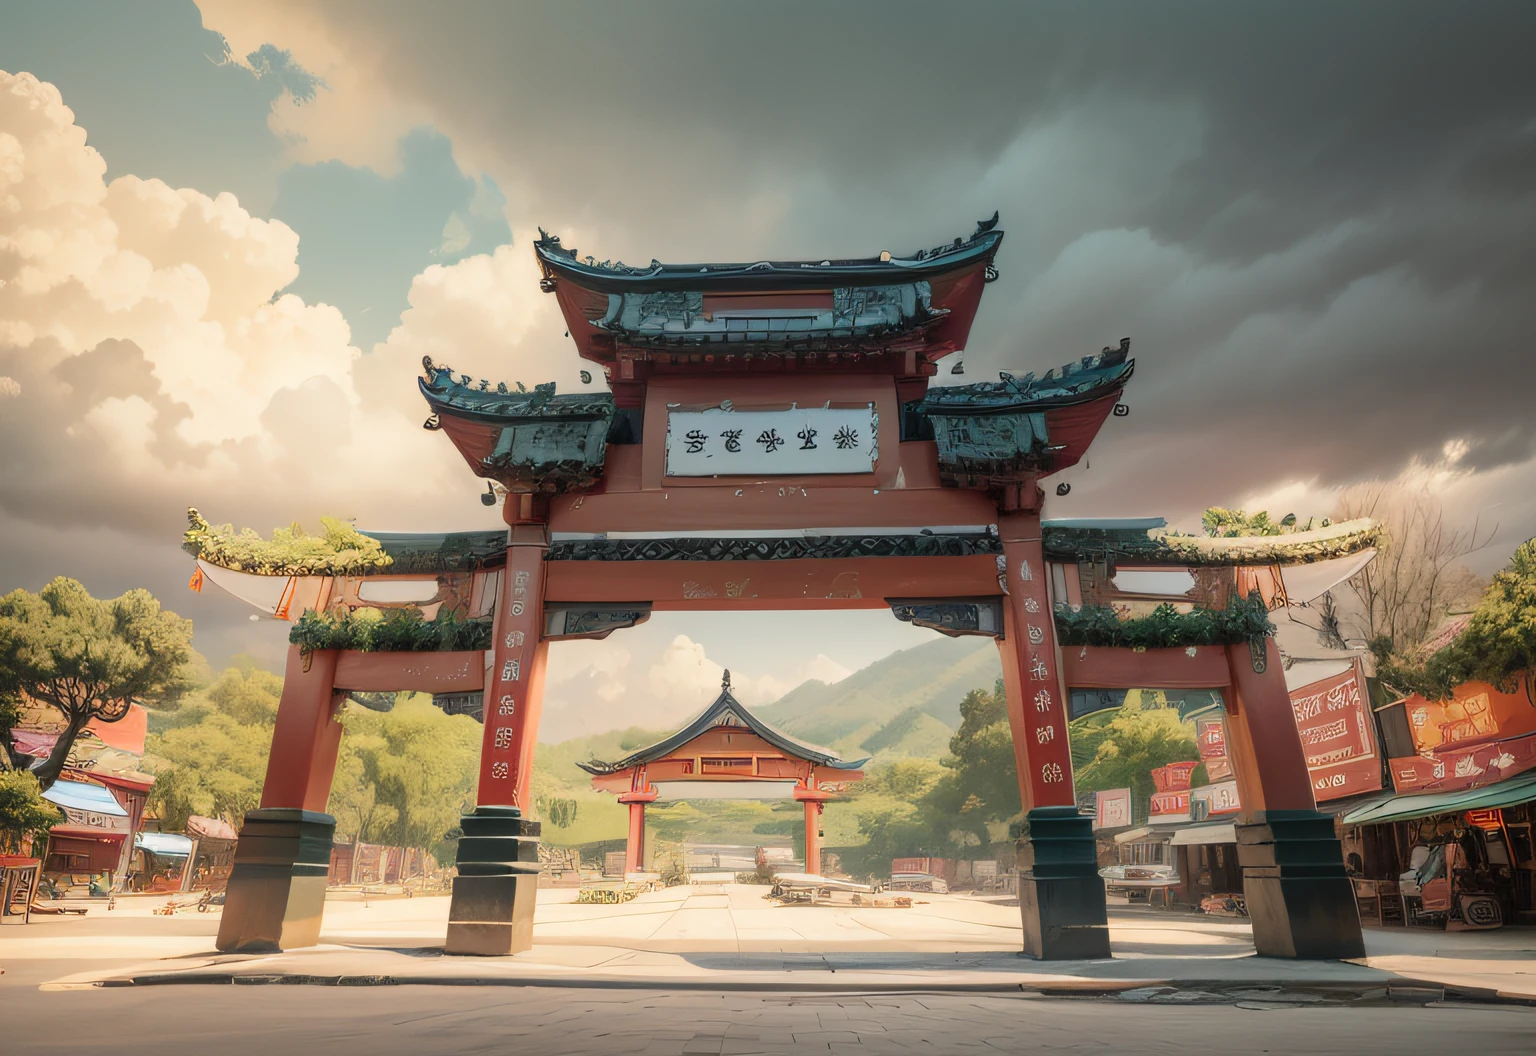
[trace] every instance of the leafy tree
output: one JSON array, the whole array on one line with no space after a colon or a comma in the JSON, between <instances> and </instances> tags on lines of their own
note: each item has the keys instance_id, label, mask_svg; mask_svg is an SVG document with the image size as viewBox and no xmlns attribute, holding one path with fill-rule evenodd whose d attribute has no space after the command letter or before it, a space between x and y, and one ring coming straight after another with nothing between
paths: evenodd
<instances>
[{"instance_id":1,"label":"leafy tree","mask_svg":"<svg viewBox=\"0 0 1536 1056\"><path fill-rule=\"evenodd\" d=\"M863 795L879 794L910 802L916 802L926 795L941 778L945 772L941 764L934 760L918 758L899 758L870 772L860 784L854 787Z\"/></svg>"},{"instance_id":2,"label":"leafy tree","mask_svg":"<svg viewBox=\"0 0 1536 1056\"><path fill-rule=\"evenodd\" d=\"M190 814L218 817L238 826L245 812L259 804L283 679L257 668L225 670L211 687L189 699L183 708L164 719L169 728L151 735L145 749L157 777L148 798L168 829L183 828Z\"/></svg>"},{"instance_id":3,"label":"leafy tree","mask_svg":"<svg viewBox=\"0 0 1536 1056\"><path fill-rule=\"evenodd\" d=\"M394 807L380 799L378 787L369 776L370 765L375 765L378 757L387 752L387 744L382 737L364 731L349 722L349 728L343 739L327 811L337 819L336 839L340 842L383 843L383 833L394 825L397 815ZM351 717L344 714L344 721Z\"/></svg>"},{"instance_id":4,"label":"leafy tree","mask_svg":"<svg viewBox=\"0 0 1536 1056\"><path fill-rule=\"evenodd\" d=\"M1496 573L1464 630L1450 644L1427 657L1379 655L1381 680L1405 692L1418 692L1430 699L1447 699L1456 686L1472 680L1507 686L1519 672L1536 672L1536 537L1517 547L1507 568Z\"/></svg>"},{"instance_id":5,"label":"leafy tree","mask_svg":"<svg viewBox=\"0 0 1536 1056\"><path fill-rule=\"evenodd\" d=\"M24 853L24 848L35 847L47 838L48 830L65 819L62 812L42 798L40 784L32 773L18 770L0 770L0 853Z\"/></svg>"},{"instance_id":6,"label":"leafy tree","mask_svg":"<svg viewBox=\"0 0 1536 1056\"><path fill-rule=\"evenodd\" d=\"M860 807L858 815L859 832L865 837L864 845L845 855L845 865L851 872L885 875L893 858L913 856L934 856L948 850L947 833L938 831L943 825L937 825L927 804L913 804L884 799Z\"/></svg>"},{"instance_id":7,"label":"leafy tree","mask_svg":"<svg viewBox=\"0 0 1536 1056\"><path fill-rule=\"evenodd\" d=\"M0 770L17 769L18 763L12 744L12 730L20 720L19 696L12 694L0 694Z\"/></svg>"},{"instance_id":8,"label":"leafy tree","mask_svg":"<svg viewBox=\"0 0 1536 1056\"><path fill-rule=\"evenodd\" d=\"M470 717L444 715L424 695L402 695L396 707L386 714L350 707L342 713L344 733L328 808L337 819L337 839L417 847L452 856L444 841L471 797L479 761L480 728ZM154 717L164 728L150 737L146 752L157 777L149 798L170 829L182 827L190 814L221 817L235 824L260 801L282 685L281 677L252 667L225 670L210 688L193 696L177 714Z\"/></svg>"},{"instance_id":9,"label":"leafy tree","mask_svg":"<svg viewBox=\"0 0 1536 1056\"><path fill-rule=\"evenodd\" d=\"M951 755L942 762L949 772L942 776L923 800L925 813L931 818L930 827L939 828L947 818L948 826L969 834L983 847L990 842L988 823L1007 819L1022 812L1011 728L1008 719L1004 688L1000 678L990 692L981 688L969 692L960 704L961 723L950 743Z\"/></svg>"},{"instance_id":10,"label":"leafy tree","mask_svg":"<svg viewBox=\"0 0 1536 1056\"><path fill-rule=\"evenodd\" d=\"M405 696L389 714L348 710L342 718L347 731L343 744L359 763L356 771L364 783L375 786L376 806L390 808L372 816L368 836L382 843L430 849L440 857L452 851L444 845L445 834L456 826L464 809L472 800L478 769L481 735L480 726L467 716L448 716L432 705L426 694Z\"/></svg>"},{"instance_id":11,"label":"leafy tree","mask_svg":"<svg viewBox=\"0 0 1536 1056\"><path fill-rule=\"evenodd\" d=\"M113 723L125 716L131 703L154 703L177 700L189 687L185 670L191 658L191 622L162 609L152 594L138 588L111 600L94 599L79 582L59 576L36 595L20 589L0 598L0 697L20 695L59 710L66 724L47 760L34 771L44 790L57 780L79 732L94 718Z\"/></svg>"},{"instance_id":12,"label":"leafy tree","mask_svg":"<svg viewBox=\"0 0 1536 1056\"><path fill-rule=\"evenodd\" d=\"M1181 720L1176 709L1163 707L1145 708L1128 702L1107 721L1082 731L1093 746L1093 753L1075 774L1077 792L1101 791L1129 787L1132 792L1134 817L1146 818L1149 814L1151 797L1154 791L1151 771L1167 764L1198 760L1197 745L1186 723Z\"/></svg>"},{"instance_id":13,"label":"leafy tree","mask_svg":"<svg viewBox=\"0 0 1536 1056\"><path fill-rule=\"evenodd\" d=\"M575 822L579 812L579 802L573 798L544 795L537 795L536 805L541 818L558 828L567 828Z\"/></svg>"}]
</instances>

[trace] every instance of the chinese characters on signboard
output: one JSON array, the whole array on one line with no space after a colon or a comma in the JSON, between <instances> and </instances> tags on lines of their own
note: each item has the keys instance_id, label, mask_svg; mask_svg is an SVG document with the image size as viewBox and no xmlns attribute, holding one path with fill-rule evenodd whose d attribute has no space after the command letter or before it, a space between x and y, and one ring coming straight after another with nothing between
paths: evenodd
<instances>
[{"instance_id":1,"label":"chinese characters on signboard","mask_svg":"<svg viewBox=\"0 0 1536 1056\"><path fill-rule=\"evenodd\" d=\"M1094 828L1101 829L1126 827L1132 825L1132 797L1130 788L1123 788L1096 792L1096 812Z\"/></svg>"},{"instance_id":2,"label":"chinese characters on signboard","mask_svg":"<svg viewBox=\"0 0 1536 1056\"><path fill-rule=\"evenodd\" d=\"M666 474L672 476L789 475L870 473L878 456L878 416L873 404L855 408L810 408L775 411L669 411L666 444Z\"/></svg>"},{"instance_id":3,"label":"chinese characters on signboard","mask_svg":"<svg viewBox=\"0 0 1536 1056\"><path fill-rule=\"evenodd\" d=\"M1196 820L1202 820L1213 815L1232 813L1240 810L1240 801L1235 779L1193 789L1189 792L1192 817Z\"/></svg>"},{"instance_id":4,"label":"chinese characters on signboard","mask_svg":"<svg viewBox=\"0 0 1536 1056\"><path fill-rule=\"evenodd\" d=\"M1470 682L1456 688L1448 702L1430 702L1415 694L1396 706L1402 707L1417 755L1389 759L1392 781L1397 791L1448 791L1488 786L1536 767L1536 699L1526 675L1508 692L1484 683Z\"/></svg>"},{"instance_id":5,"label":"chinese characters on signboard","mask_svg":"<svg viewBox=\"0 0 1536 1056\"><path fill-rule=\"evenodd\" d=\"M1299 688L1289 695L1316 797L1319 802L1379 789L1381 785L1380 769L1358 665L1352 665L1347 671Z\"/></svg>"},{"instance_id":6,"label":"chinese characters on signboard","mask_svg":"<svg viewBox=\"0 0 1536 1056\"><path fill-rule=\"evenodd\" d=\"M1198 754L1206 767L1206 774L1209 781L1220 781L1233 777L1233 769L1226 752L1226 738L1224 717L1219 715L1198 720L1196 726L1196 737Z\"/></svg>"}]
</instances>

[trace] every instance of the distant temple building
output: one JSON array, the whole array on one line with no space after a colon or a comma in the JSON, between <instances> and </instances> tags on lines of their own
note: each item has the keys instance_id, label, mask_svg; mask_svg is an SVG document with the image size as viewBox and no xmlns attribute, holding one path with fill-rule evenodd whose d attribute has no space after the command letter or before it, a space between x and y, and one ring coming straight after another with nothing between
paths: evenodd
<instances>
[{"instance_id":1,"label":"distant temple building","mask_svg":"<svg viewBox=\"0 0 1536 1056\"><path fill-rule=\"evenodd\" d=\"M719 696L705 711L673 735L617 761L578 764L592 776L594 789L615 793L630 809L625 865L626 873L645 867L645 804L659 801L712 799L791 800L805 804L805 872L821 875L819 819L825 803L863 776L861 766L868 760L843 761L837 752L801 741L763 722L731 694L729 670L725 672Z\"/></svg>"}]
</instances>

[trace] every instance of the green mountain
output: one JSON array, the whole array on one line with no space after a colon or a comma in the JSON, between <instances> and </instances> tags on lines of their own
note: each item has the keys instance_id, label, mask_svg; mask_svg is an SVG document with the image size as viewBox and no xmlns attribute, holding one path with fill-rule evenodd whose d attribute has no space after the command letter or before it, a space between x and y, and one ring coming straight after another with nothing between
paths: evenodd
<instances>
[{"instance_id":1,"label":"green mountain","mask_svg":"<svg viewBox=\"0 0 1536 1056\"><path fill-rule=\"evenodd\" d=\"M904 711L859 744L860 753L870 753L881 760L898 757L912 757L938 759L946 754L955 729L915 706Z\"/></svg>"},{"instance_id":2,"label":"green mountain","mask_svg":"<svg viewBox=\"0 0 1536 1056\"><path fill-rule=\"evenodd\" d=\"M1001 673L998 651L989 639L971 638L941 638L888 656L832 685L814 680L802 684L775 703L756 710L764 720L805 739L834 747L846 755L888 750L910 736L917 739L910 744L932 743L938 736L938 727L944 727L943 742L947 746L948 732L959 724L959 702L970 689L992 686ZM903 723L898 729L886 731L899 717ZM921 723L918 716L927 716L937 723ZM895 754L931 754L913 750Z\"/></svg>"}]
</instances>

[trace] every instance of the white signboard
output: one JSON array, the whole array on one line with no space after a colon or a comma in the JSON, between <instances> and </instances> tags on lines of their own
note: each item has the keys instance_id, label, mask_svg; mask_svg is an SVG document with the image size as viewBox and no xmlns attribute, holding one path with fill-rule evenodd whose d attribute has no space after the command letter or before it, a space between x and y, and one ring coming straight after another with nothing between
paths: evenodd
<instances>
[{"instance_id":1,"label":"white signboard","mask_svg":"<svg viewBox=\"0 0 1536 1056\"><path fill-rule=\"evenodd\" d=\"M1241 808L1236 781L1232 780L1194 789L1191 792L1191 813L1197 821L1215 814L1235 812Z\"/></svg>"},{"instance_id":2,"label":"white signboard","mask_svg":"<svg viewBox=\"0 0 1536 1056\"><path fill-rule=\"evenodd\" d=\"M114 833L126 833L129 829L129 819L125 816L105 814L68 807L62 807L66 817L66 824L77 828L98 830L105 834Z\"/></svg>"},{"instance_id":3,"label":"white signboard","mask_svg":"<svg viewBox=\"0 0 1536 1056\"><path fill-rule=\"evenodd\" d=\"M1132 797L1130 788L1124 788L1096 792L1096 815L1093 828L1097 829L1125 827L1132 824Z\"/></svg>"},{"instance_id":4,"label":"white signboard","mask_svg":"<svg viewBox=\"0 0 1536 1056\"><path fill-rule=\"evenodd\" d=\"M666 442L667 476L747 476L872 473L878 453L878 415L873 404L856 408L811 408L776 411L737 411L721 409L702 411L669 410Z\"/></svg>"}]
</instances>

